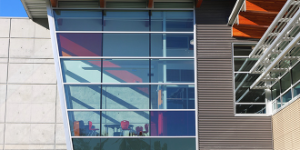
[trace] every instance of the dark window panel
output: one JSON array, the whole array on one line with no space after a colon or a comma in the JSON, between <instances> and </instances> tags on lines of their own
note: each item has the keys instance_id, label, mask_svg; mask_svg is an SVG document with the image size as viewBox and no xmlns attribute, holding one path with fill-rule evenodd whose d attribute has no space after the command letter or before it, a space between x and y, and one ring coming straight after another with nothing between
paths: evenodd
<instances>
[{"instance_id":1,"label":"dark window panel","mask_svg":"<svg viewBox=\"0 0 300 150\"><path fill-rule=\"evenodd\" d=\"M193 111L178 111L180 112L172 111L155 111L151 112L151 136L195 136L195 112Z\"/></svg>"},{"instance_id":2,"label":"dark window panel","mask_svg":"<svg viewBox=\"0 0 300 150\"><path fill-rule=\"evenodd\" d=\"M236 114L265 114L266 112L266 105L246 105L238 104L240 105L236 105Z\"/></svg>"}]
</instances>

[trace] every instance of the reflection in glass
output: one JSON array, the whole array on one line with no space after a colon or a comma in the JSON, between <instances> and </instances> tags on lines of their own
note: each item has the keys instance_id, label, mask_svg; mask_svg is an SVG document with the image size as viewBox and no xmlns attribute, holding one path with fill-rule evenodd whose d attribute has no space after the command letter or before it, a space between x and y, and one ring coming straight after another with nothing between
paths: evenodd
<instances>
[{"instance_id":1,"label":"reflection in glass","mask_svg":"<svg viewBox=\"0 0 300 150\"><path fill-rule=\"evenodd\" d=\"M278 109L282 106L281 99L279 97L276 101L277 105L277 109Z\"/></svg>"},{"instance_id":2,"label":"reflection in glass","mask_svg":"<svg viewBox=\"0 0 300 150\"><path fill-rule=\"evenodd\" d=\"M100 85L65 85L65 91L67 106L68 109L100 109L100 103L101 89Z\"/></svg>"},{"instance_id":3,"label":"reflection in glass","mask_svg":"<svg viewBox=\"0 0 300 150\"><path fill-rule=\"evenodd\" d=\"M57 31L102 31L102 11L100 10L54 10L54 13L56 28Z\"/></svg>"},{"instance_id":4,"label":"reflection in glass","mask_svg":"<svg viewBox=\"0 0 300 150\"><path fill-rule=\"evenodd\" d=\"M149 55L149 34L103 34L103 56L117 56L122 57L131 56L135 56L148 57Z\"/></svg>"},{"instance_id":5,"label":"reflection in glass","mask_svg":"<svg viewBox=\"0 0 300 150\"><path fill-rule=\"evenodd\" d=\"M114 10L105 10L104 12L105 16L104 14L103 30L106 31L149 31L149 11L138 11Z\"/></svg>"},{"instance_id":6,"label":"reflection in glass","mask_svg":"<svg viewBox=\"0 0 300 150\"><path fill-rule=\"evenodd\" d=\"M244 83L244 80L248 77L245 77L249 75L245 73L236 73L235 76L235 88L239 88L238 87L243 81Z\"/></svg>"},{"instance_id":7,"label":"reflection in glass","mask_svg":"<svg viewBox=\"0 0 300 150\"><path fill-rule=\"evenodd\" d=\"M289 91L282 96L282 105L283 105L288 102L292 99L292 94L290 89Z\"/></svg>"},{"instance_id":8,"label":"reflection in glass","mask_svg":"<svg viewBox=\"0 0 300 150\"><path fill-rule=\"evenodd\" d=\"M262 104L260 105L256 105L252 104L254 105L236 105L236 113L239 114L265 114L266 112L266 105Z\"/></svg>"},{"instance_id":9,"label":"reflection in glass","mask_svg":"<svg viewBox=\"0 0 300 150\"><path fill-rule=\"evenodd\" d=\"M289 72L283 76L280 80L281 86L281 91L283 92L287 90L287 89L291 87L291 79L290 72Z\"/></svg>"},{"instance_id":10,"label":"reflection in glass","mask_svg":"<svg viewBox=\"0 0 300 150\"><path fill-rule=\"evenodd\" d=\"M293 84L294 84L298 81L300 80L300 63L297 64L297 65L292 68L292 70Z\"/></svg>"},{"instance_id":11,"label":"reflection in glass","mask_svg":"<svg viewBox=\"0 0 300 150\"><path fill-rule=\"evenodd\" d=\"M101 150L195 150L196 148L195 138L101 138Z\"/></svg>"},{"instance_id":12,"label":"reflection in glass","mask_svg":"<svg viewBox=\"0 0 300 150\"><path fill-rule=\"evenodd\" d=\"M259 76L259 74L248 74L244 75L242 74L238 74L235 76L235 80L239 82L239 83L240 84L235 87L236 101L250 101L246 99L245 100L240 99L244 97L241 96L246 96L244 95L248 93L245 93L249 88ZM256 94L256 97L254 99L249 100L252 101L256 101L254 100L258 97L262 97L260 98L264 97L264 93L262 93L262 91L260 91L259 93L263 95L260 95L260 96ZM254 92L254 93L258 93L256 91Z\"/></svg>"},{"instance_id":13,"label":"reflection in glass","mask_svg":"<svg viewBox=\"0 0 300 150\"><path fill-rule=\"evenodd\" d=\"M193 34L151 34L151 56L164 57L169 57L173 56L180 57L193 57L194 53L194 45Z\"/></svg>"},{"instance_id":14,"label":"reflection in glass","mask_svg":"<svg viewBox=\"0 0 300 150\"><path fill-rule=\"evenodd\" d=\"M255 45L250 45L252 44L248 45L242 44L243 45L235 44L234 45L234 56L250 56L248 55L252 52L252 48L253 49Z\"/></svg>"},{"instance_id":15,"label":"reflection in glass","mask_svg":"<svg viewBox=\"0 0 300 150\"><path fill-rule=\"evenodd\" d=\"M104 59L103 62L103 83L148 83L149 81L149 60L147 59Z\"/></svg>"},{"instance_id":16,"label":"reflection in glass","mask_svg":"<svg viewBox=\"0 0 300 150\"><path fill-rule=\"evenodd\" d=\"M196 148L195 138L151 138L151 150L195 150Z\"/></svg>"},{"instance_id":17,"label":"reflection in glass","mask_svg":"<svg viewBox=\"0 0 300 150\"><path fill-rule=\"evenodd\" d=\"M61 59L61 65L64 82L71 83L88 83L95 82L100 83L101 81L101 60L99 59Z\"/></svg>"},{"instance_id":18,"label":"reflection in glass","mask_svg":"<svg viewBox=\"0 0 300 150\"><path fill-rule=\"evenodd\" d=\"M194 64L192 59L152 59L151 62L151 82L156 83L164 83L169 82L173 83L178 82L185 82L189 83L194 82Z\"/></svg>"},{"instance_id":19,"label":"reflection in glass","mask_svg":"<svg viewBox=\"0 0 300 150\"><path fill-rule=\"evenodd\" d=\"M173 111L152 111L151 114L151 136L195 136L195 112L193 111L177 111L179 112Z\"/></svg>"},{"instance_id":20,"label":"reflection in glass","mask_svg":"<svg viewBox=\"0 0 300 150\"><path fill-rule=\"evenodd\" d=\"M73 145L73 149L76 150L100 150L100 138L73 138L72 141Z\"/></svg>"},{"instance_id":21,"label":"reflection in glass","mask_svg":"<svg viewBox=\"0 0 300 150\"><path fill-rule=\"evenodd\" d=\"M153 150L151 149L150 148L150 141L153 139L145 138L101 138L101 148L103 148L98 150Z\"/></svg>"},{"instance_id":22,"label":"reflection in glass","mask_svg":"<svg viewBox=\"0 0 300 150\"><path fill-rule=\"evenodd\" d=\"M151 108L154 109L193 109L195 108L194 87L193 85L151 85Z\"/></svg>"},{"instance_id":23,"label":"reflection in glass","mask_svg":"<svg viewBox=\"0 0 300 150\"><path fill-rule=\"evenodd\" d=\"M102 136L131 136L135 135L144 136L149 136L149 127L150 129L149 122L149 112L141 111L122 111L124 112L118 111L103 111L101 116L102 126L101 125L102 131L101 129Z\"/></svg>"},{"instance_id":24,"label":"reflection in glass","mask_svg":"<svg viewBox=\"0 0 300 150\"><path fill-rule=\"evenodd\" d=\"M152 11L151 22L151 31L193 31L193 11Z\"/></svg>"},{"instance_id":25,"label":"reflection in glass","mask_svg":"<svg viewBox=\"0 0 300 150\"><path fill-rule=\"evenodd\" d=\"M257 59L241 58L235 58L234 61L235 71L250 71L254 65L257 61Z\"/></svg>"},{"instance_id":26,"label":"reflection in glass","mask_svg":"<svg viewBox=\"0 0 300 150\"><path fill-rule=\"evenodd\" d=\"M280 87L279 82L278 82L274 84L271 89L272 95L272 99L273 99L277 98L280 94Z\"/></svg>"},{"instance_id":27,"label":"reflection in glass","mask_svg":"<svg viewBox=\"0 0 300 150\"><path fill-rule=\"evenodd\" d=\"M149 109L149 85L103 85L102 88L103 95L102 96L102 109Z\"/></svg>"},{"instance_id":28,"label":"reflection in glass","mask_svg":"<svg viewBox=\"0 0 300 150\"><path fill-rule=\"evenodd\" d=\"M60 56L101 56L102 46L102 34L90 33L59 33L58 32L57 37L59 52Z\"/></svg>"},{"instance_id":29,"label":"reflection in glass","mask_svg":"<svg viewBox=\"0 0 300 150\"><path fill-rule=\"evenodd\" d=\"M68 112L69 120L71 135L74 136L100 136L100 112L86 112L78 111L70 112L70 111Z\"/></svg>"},{"instance_id":30,"label":"reflection in glass","mask_svg":"<svg viewBox=\"0 0 300 150\"><path fill-rule=\"evenodd\" d=\"M294 97L298 96L300 93L300 83L298 84L293 88L294 90Z\"/></svg>"},{"instance_id":31,"label":"reflection in glass","mask_svg":"<svg viewBox=\"0 0 300 150\"><path fill-rule=\"evenodd\" d=\"M242 98L243 99L237 99L237 102L242 103L242 102L253 103L265 103L265 90L263 89L250 89L252 90L248 90L250 91L246 93Z\"/></svg>"}]
</instances>

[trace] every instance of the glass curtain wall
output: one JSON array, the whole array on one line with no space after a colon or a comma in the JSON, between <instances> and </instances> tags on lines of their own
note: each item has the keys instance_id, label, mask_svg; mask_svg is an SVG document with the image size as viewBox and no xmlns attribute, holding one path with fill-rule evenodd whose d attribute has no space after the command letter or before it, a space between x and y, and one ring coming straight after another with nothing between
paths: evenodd
<instances>
[{"instance_id":1,"label":"glass curtain wall","mask_svg":"<svg viewBox=\"0 0 300 150\"><path fill-rule=\"evenodd\" d=\"M97 149L101 150L108 149L154 150L158 149L187 150L196 150L196 116L195 83L194 28L193 10L119 10L115 9L111 10L54 9L57 42L63 80L65 99L68 114L69 128L71 134L74 150L85 149Z\"/></svg>"},{"instance_id":2,"label":"glass curtain wall","mask_svg":"<svg viewBox=\"0 0 300 150\"><path fill-rule=\"evenodd\" d=\"M287 105L290 101L295 100L298 98L299 98L300 90L300 63L298 62L294 64L296 65L292 65L291 69L289 69L289 71L284 74L283 73L281 77L277 82L273 83L273 84L271 89L273 102L273 109L274 111L279 110L282 106Z\"/></svg>"},{"instance_id":3,"label":"glass curtain wall","mask_svg":"<svg viewBox=\"0 0 300 150\"><path fill-rule=\"evenodd\" d=\"M254 81L258 78L260 74L252 74L249 72L255 63L256 63L257 59L249 58L249 54L250 54L255 44L235 44L234 47L234 73L235 87L234 91L235 95L235 113L238 114L265 114L266 112L266 105L265 90L263 89L251 89L250 91L250 87Z\"/></svg>"}]
</instances>

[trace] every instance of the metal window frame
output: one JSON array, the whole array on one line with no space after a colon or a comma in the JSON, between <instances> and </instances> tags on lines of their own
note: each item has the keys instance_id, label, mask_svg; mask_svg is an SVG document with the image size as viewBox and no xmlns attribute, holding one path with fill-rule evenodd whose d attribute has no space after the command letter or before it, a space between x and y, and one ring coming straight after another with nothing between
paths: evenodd
<instances>
[{"instance_id":1,"label":"metal window frame","mask_svg":"<svg viewBox=\"0 0 300 150\"><path fill-rule=\"evenodd\" d=\"M234 116L238 117L242 117L246 116L250 117L251 116L269 116L269 114L267 114L268 110L267 103L267 98L264 103L246 103L248 102L242 103L236 102L235 85L235 75L236 73L247 74L252 73L249 71L235 71L234 68L234 58L250 58L250 52L249 56L235 56L234 53L234 46L237 45L255 45L258 43L256 42L236 42L232 43L232 70L233 68L232 75L232 80L233 90L232 88L233 94L233 98ZM256 113L242 114L236 113L236 106L238 105L265 105L266 107L266 113L264 114L254 114Z\"/></svg>"},{"instance_id":2,"label":"metal window frame","mask_svg":"<svg viewBox=\"0 0 300 150\"><path fill-rule=\"evenodd\" d=\"M54 14L53 13L54 10L67 9L73 10L90 9L96 9L94 8L52 8L49 1L47 1L47 12L51 37L52 46L54 56L56 72L57 82L63 118L67 147L68 150L73 150L73 145L72 138L142 138L140 137L125 137L95 136L71 136L70 126L69 123L68 112L73 111L136 111L191 111L195 112L195 136L149 136L144 138L195 138L195 144L196 150L200 149L199 148L198 137L199 139L198 130L198 113L197 80L197 59L196 29L195 12L195 8L176 9L152 8L141 8L135 9L127 8L123 9L115 8L95 8L101 10L163 10L167 11L170 10L179 11L184 10L193 11L193 26L194 28L192 32L139 32L105 31L56 31ZM194 40L194 57L63 57L59 56L59 51L57 41L57 33L129 33L133 34L135 33L140 34L138 33L171 34L193 34ZM63 78L61 64L61 59L70 59L74 58L95 59L99 58L102 59L106 58L125 59L179 59L193 59L194 63L194 82L190 83L64 83ZM194 85L194 95L195 109L132 109L85 109L67 109L66 103L65 90L65 85Z\"/></svg>"}]
</instances>

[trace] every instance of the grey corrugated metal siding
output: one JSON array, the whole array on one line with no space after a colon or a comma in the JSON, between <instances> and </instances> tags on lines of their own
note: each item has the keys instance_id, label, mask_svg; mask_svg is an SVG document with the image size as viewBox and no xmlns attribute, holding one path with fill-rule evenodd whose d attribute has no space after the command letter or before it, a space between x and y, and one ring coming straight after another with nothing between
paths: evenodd
<instances>
[{"instance_id":1,"label":"grey corrugated metal siding","mask_svg":"<svg viewBox=\"0 0 300 150\"><path fill-rule=\"evenodd\" d=\"M199 142L199 146L201 150L217 150L229 149L234 150L249 149L268 150L273 148L272 143L271 117L234 117L233 92L232 69L232 42L240 42L244 43L249 41L243 40L238 40L231 37L231 27L227 26L227 20L235 2L235 0L204 0L200 8L196 10L197 42L198 88Z\"/></svg>"}]
</instances>

